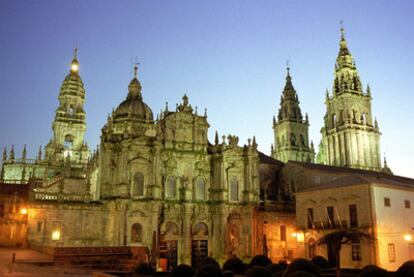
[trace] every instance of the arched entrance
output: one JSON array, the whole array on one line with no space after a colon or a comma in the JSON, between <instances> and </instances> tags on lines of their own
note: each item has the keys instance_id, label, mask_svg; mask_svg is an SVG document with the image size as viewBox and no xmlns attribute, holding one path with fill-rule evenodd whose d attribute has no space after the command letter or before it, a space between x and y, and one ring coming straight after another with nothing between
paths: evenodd
<instances>
[{"instance_id":1,"label":"arched entrance","mask_svg":"<svg viewBox=\"0 0 414 277\"><path fill-rule=\"evenodd\" d=\"M242 253L241 249L242 241L242 218L240 214L236 213L233 213L229 215L227 222L227 247L226 252L228 257L236 256L241 257L243 253Z\"/></svg>"},{"instance_id":2,"label":"arched entrance","mask_svg":"<svg viewBox=\"0 0 414 277\"><path fill-rule=\"evenodd\" d=\"M177 260L178 252L178 242L179 230L177 225L173 222L167 222L165 225L165 231L161 233L161 237L159 253L161 267L166 267L163 269L168 270L177 267L178 258Z\"/></svg>"},{"instance_id":3,"label":"arched entrance","mask_svg":"<svg viewBox=\"0 0 414 277\"><path fill-rule=\"evenodd\" d=\"M208 226L204 223L202 222L198 222L200 223L195 224L192 229L192 234L191 257L191 264L193 267L197 267L202 260L208 256Z\"/></svg>"}]
</instances>

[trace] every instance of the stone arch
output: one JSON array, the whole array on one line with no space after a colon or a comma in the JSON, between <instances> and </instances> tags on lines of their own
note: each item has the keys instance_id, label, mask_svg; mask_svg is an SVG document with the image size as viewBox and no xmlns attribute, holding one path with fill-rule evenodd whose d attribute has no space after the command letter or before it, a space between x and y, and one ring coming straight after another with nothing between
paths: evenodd
<instances>
[{"instance_id":1,"label":"stone arch","mask_svg":"<svg viewBox=\"0 0 414 277\"><path fill-rule=\"evenodd\" d=\"M199 235L202 236L208 236L209 232L208 229L208 225L206 223L202 222L197 222L199 223L194 224L192 230L192 235L195 236Z\"/></svg>"},{"instance_id":2,"label":"stone arch","mask_svg":"<svg viewBox=\"0 0 414 277\"><path fill-rule=\"evenodd\" d=\"M296 146L296 135L293 133L291 133L290 136L291 140L291 144L292 146Z\"/></svg>"},{"instance_id":3,"label":"stone arch","mask_svg":"<svg viewBox=\"0 0 414 277\"><path fill-rule=\"evenodd\" d=\"M131 243L141 243L142 241L142 225L139 223L134 223L131 227Z\"/></svg>"},{"instance_id":4,"label":"stone arch","mask_svg":"<svg viewBox=\"0 0 414 277\"><path fill-rule=\"evenodd\" d=\"M71 149L73 147L74 139L73 135L69 134L66 134L64 138L64 148L67 149Z\"/></svg>"}]
</instances>

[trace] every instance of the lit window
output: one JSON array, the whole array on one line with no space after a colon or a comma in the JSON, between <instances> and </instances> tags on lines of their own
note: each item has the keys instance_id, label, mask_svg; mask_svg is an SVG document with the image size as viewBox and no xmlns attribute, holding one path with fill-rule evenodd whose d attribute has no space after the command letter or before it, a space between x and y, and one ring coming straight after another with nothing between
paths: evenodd
<instances>
[{"instance_id":1,"label":"lit window","mask_svg":"<svg viewBox=\"0 0 414 277\"><path fill-rule=\"evenodd\" d=\"M390 207L390 205L391 207L390 198L385 197L384 200L384 206L386 207Z\"/></svg>"},{"instance_id":2,"label":"lit window","mask_svg":"<svg viewBox=\"0 0 414 277\"><path fill-rule=\"evenodd\" d=\"M405 202L405 208L410 209L411 208L410 201L411 200L405 200L404 204Z\"/></svg>"},{"instance_id":3,"label":"lit window","mask_svg":"<svg viewBox=\"0 0 414 277\"><path fill-rule=\"evenodd\" d=\"M286 241L286 227L285 225L281 225L280 228L280 240L282 241Z\"/></svg>"},{"instance_id":4,"label":"lit window","mask_svg":"<svg viewBox=\"0 0 414 277\"><path fill-rule=\"evenodd\" d=\"M53 231L52 234L52 240L55 241L60 240L61 234L60 229L57 229Z\"/></svg>"},{"instance_id":5,"label":"lit window","mask_svg":"<svg viewBox=\"0 0 414 277\"><path fill-rule=\"evenodd\" d=\"M409 243L409 259L412 260L414 259L414 243Z\"/></svg>"},{"instance_id":6,"label":"lit window","mask_svg":"<svg viewBox=\"0 0 414 277\"><path fill-rule=\"evenodd\" d=\"M362 260L361 253L361 245L359 240L356 240L352 242L351 247L351 255L352 261L360 261Z\"/></svg>"},{"instance_id":7,"label":"lit window","mask_svg":"<svg viewBox=\"0 0 414 277\"><path fill-rule=\"evenodd\" d=\"M141 224L137 223L136 223L132 225L131 230L131 242L134 243L138 243L142 241L142 228Z\"/></svg>"},{"instance_id":8,"label":"lit window","mask_svg":"<svg viewBox=\"0 0 414 277\"><path fill-rule=\"evenodd\" d=\"M389 262L394 262L396 261L395 246L393 243L389 243L388 246L388 250Z\"/></svg>"}]
</instances>

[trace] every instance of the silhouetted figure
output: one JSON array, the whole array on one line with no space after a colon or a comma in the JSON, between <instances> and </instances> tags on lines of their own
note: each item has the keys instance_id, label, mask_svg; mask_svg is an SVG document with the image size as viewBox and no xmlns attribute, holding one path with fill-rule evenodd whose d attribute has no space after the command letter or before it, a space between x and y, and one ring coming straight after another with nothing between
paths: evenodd
<instances>
[{"instance_id":1,"label":"silhouetted figure","mask_svg":"<svg viewBox=\"0 0 414 277\"><path fill-rule=\"evenodd\" d=\"M253 257L250 263L250 266L260 266L265 267L273 262L267 257L263 255L255 255L257 256Z\"/></svg>"},{"instance_id":2,"label":"silhouetted figure","mask_svg":"<svg viewBox=\"0 0 414 277\"><path fill-rule=\"evenodd\" d=\"M290 276L290 274L300 271L303 271L314 274L317 277L321 276L320 275L319 269L312 263L309 261L305 259L300 258L292 261L291 265L290 263L289 265L285 271L283 276Z\"/></svg>"},{"instance_id":3,"label":"silhouetted figure","mask_svg":"<svg viewBox=\"0 0 414 277\"><path fill-rule=\"evenodd\" d=\"M315 265L320 269L326 269L331 267L327 259L322 256L314 256L313 258L312 256L311 262Z\"/></svg>"},{"instance_id":4,"label":"silhouetted figure","mask_svg":"<svg viewBox=\"0 0 414 277\"><path fill-rule=\"evenodd\" d=\"M360 277L389 277L390 275L387 271L377 266L373 265L367 265L362 269L360 273Z\"/></svg>"},{"instance_id":5,"label":"silhouetted figure","mask_svg":"<svg viewBox=\"0 0 414 277\"><path fill-rule=\"evenodd\" d=\"M231 271L235 274L244 274L244 265L242 261L238 258L235 256L226 261L223 265L223 271Z\"/></svg>"},{"instance_id":6,"label":"silhouetted figure","mask_svg":"<svg viewBox=\"0 0 414 277\"><path fill-rule=\"evenodd\" d=\"M283 271L284 271L286 267L283 266L279 264L270 264L266 266L266 270L267 268L272 274L276 272Z\"/></svg>"},{"instance_id":7,"label":"silhouetted figure","mask_svg":"<svg viewBox=\"0 0 414 277\"><path fill-rule=\"evenodd\" d=\"M259 266L255 265L256 266L252 266L249 270L248 269L245 276L248 277L272 277L272 275L270 271L264 267L263 266Z\"/></svg>"},{"instance_id":8,"label":"silhouetted figure","mask_svg":"<svg viewBox=\"0 0 414 277\"><path fill-rule=\"evenodd\" d=\"M316 277L316 275L312 273L304 271L299 271L292 273L287 276L289 277Z\"/></svg>"},{"instance_id":9,"label":"silhouetted figure","mask_svg":"<svg viewBox=\"0 0 414 277\"><path fill-rule=\"evenodd\" d=\"M399 267L399 268L396 272L394 276L397 277L414 277L414 261L408 261Z\"/></svg>"},{"instance_id":10,"label":"silhouetted figure","mask_svg":"<svg viewBox=\"0 0 414 277\"><path fill-rule=\"evenodd\" d=\"M169 276L172 277L193 277L195 273L194 269L188 265L184 264L181 264L175 268L171 273Z\"/></svg>"},{"instance_id":11,"label":"silhouetted figure","mask_svg":"<svg viewBox=\"0 0 414 277\"><path fill-rule=\"evenodd\" d=\"M151 274L155 273L155 270L150 264L146 263L140 263L135 269L135 274L136 272L138 276L152 275Z\"/></svg>"},{"instance_id":12,"label":"silhouetted figure","mask_svg":"<svg viewBox=\"0 0 414 277\"><path fill-rule=\"evenodd\" d=\"M195 277L224 277L223 273L219 267L211 264L207 264L205 265L201 264L197 270Z\"/></svg>"}]
</instances>

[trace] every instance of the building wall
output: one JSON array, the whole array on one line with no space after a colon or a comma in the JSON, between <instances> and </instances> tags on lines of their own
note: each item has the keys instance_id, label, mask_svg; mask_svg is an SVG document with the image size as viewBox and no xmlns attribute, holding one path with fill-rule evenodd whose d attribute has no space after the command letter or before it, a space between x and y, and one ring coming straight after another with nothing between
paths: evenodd
<instances>
[{"instance_id":1,"label":"building wall","mask_svg":"<svg viewBox=\"0 0 414 277\"><path fill-rule=\"evenodd\" d=\"M414 219L413 215L414 203L414 188L401 189L394 187L388 187L377 184L372 185L373 202L375 215L376 231L376 235L378 239L378 251L379 255L378 260L379 266L392 271L397 270L400 265L406 261L414 258ZM395 262L390 257L389 244L393 244L395 249ZM384 198L390 198L390 207L384 205ZM410 208L405 208L405 200L410 201ZM411 240L406 240L405 235L412 236ZM412 245L411 256L410 253L410 245Z\"/></svg>"},{"instance_id":2,"label":"building wall","mask_svg":"<svg viewBox=\"0 0 414 277\"><path fill-rule=\"evenodd\" d=\"M326 207L330 206L334 207L334 219L339 226L345 227L350 225L349 205L353 204L357 206L357 211L358 229L368 233L373 233L373 222L371 210L370 193L369 185L365 184L358 185L329 188L296 193L296 221L299 229L304 230L305 234L305 253L309 259L309 242L316 241L324 235L338 229L329 227L328 216ZM342 267L353 268L361 268L366 265L375 263L375 252L372 243L366 242L361 242L361 261L353 261L351 254L351 246L347 245L343 246L340 255ZM313 208L315 228L308 228L308 209ZM326 246L316 247L316 253L328 258Z\"/></svg>"}]
</instances>

